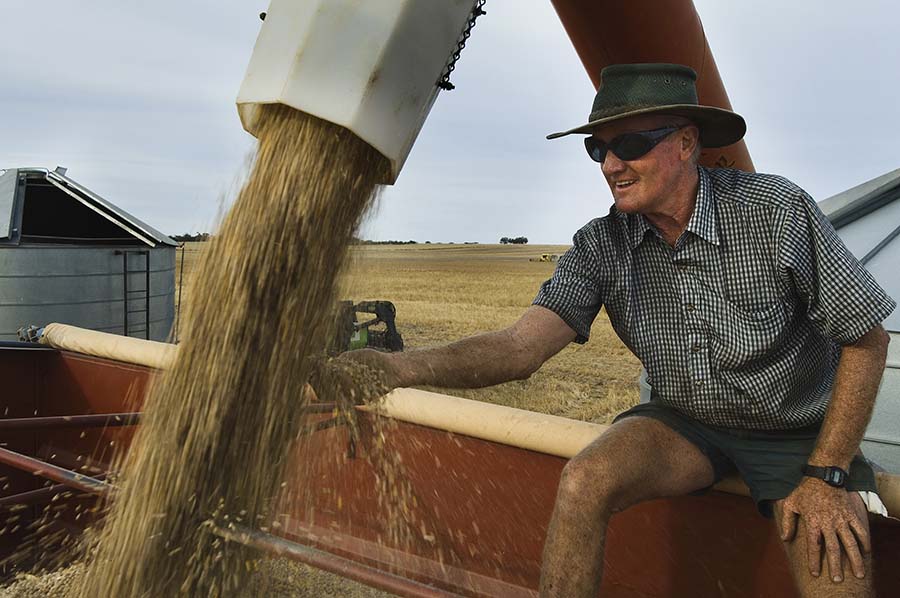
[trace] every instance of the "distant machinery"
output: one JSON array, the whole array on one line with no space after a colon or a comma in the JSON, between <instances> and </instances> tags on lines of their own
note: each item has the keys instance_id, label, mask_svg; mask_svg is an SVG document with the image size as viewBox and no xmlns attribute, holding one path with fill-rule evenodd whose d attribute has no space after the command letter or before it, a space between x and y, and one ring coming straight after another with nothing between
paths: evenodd
<instances>
[{"instance_id":1,"label":"distant machinery","mask_svg":"<svg viewBox=\"0 0 900 598\"><path fill-rule=\"evenodd\" d=\"M7 170L0 176L0 341L16 339L18 329L24 326L58 322L101 331L161 341L167 340L174 318L176 242L67 177L65 169L20 168Z\"/></svg>"},{"instance_id":2,"label":"distant machinery","mask_svg":"<svg viewBox=\"0 0 900 598\"><path fill-rule=\"evenodd\" d=\"M355 304L351 301L341 301L338 306L338 322L332 349L334 353L364 348L372 348L394 352L403 350L404 346L402 337L395 326L396 309L392 302L386 301L363 301ZM375 316L359 322L357 314L368 314Z\"/></svg>"}]
</instances>

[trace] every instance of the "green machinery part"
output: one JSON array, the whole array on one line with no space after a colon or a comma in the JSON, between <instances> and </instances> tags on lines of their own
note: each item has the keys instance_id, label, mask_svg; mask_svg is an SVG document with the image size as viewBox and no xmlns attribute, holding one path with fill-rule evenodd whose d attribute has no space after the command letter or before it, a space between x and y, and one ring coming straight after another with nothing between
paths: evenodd
<instances>
[{"instance_id":1,"label":"green machinery part","mask_svg":"<svg viewBox=\"0 0 900 598\"><path fill-rule=\"evenodd\" d=\"M340 352L364 348L372 348L389 351L403 351L403 340L396 328L395 322L396 310L394 305L388 301L364 301L355 304L351 301L341 301L338 308L338 319L336 335L334 342L334 352ZM357 314L369 314L374 317L360 321Z\"/></svg>"}]
</instances>

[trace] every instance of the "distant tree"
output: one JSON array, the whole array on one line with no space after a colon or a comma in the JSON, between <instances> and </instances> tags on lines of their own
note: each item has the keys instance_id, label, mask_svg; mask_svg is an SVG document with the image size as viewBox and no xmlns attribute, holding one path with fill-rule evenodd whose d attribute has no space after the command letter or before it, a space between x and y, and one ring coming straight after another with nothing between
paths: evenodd
<instances>
[{"instance_id":1,"label":"distant tree","mask_svg":"<svg viewBox=\"0 0 900 598\"><path fill-rule=\"evenodd\" d=\"M520 236L518 237L503 237L499 240L501 244L528 244L528 237Z\"/></svg>"},{"instance_id":2,"label":"distant tree","mask_svg":"<svg viewBox=\"0 0 900 598\"><path fill-rule=\"evenodd\" d=\"M505 237L501 238L501 244L528 244L528 237L520 236L518 237Z\"/></svg>"}]
</instances>

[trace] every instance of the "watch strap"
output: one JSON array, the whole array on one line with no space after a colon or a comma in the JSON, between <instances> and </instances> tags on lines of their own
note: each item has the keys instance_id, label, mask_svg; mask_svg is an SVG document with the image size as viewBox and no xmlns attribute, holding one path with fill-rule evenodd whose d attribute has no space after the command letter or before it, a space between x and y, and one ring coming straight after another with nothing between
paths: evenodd
<instances>
[{"instance_id":1,"label":"watch strap","mask_svg":"<svg viewBox=\"0 0 900 598\"><path fill-rule=\"evenodd\" d=\"M831 486L841 488L845 486L849 474L840 467L832 466L825 467L806 464L803 468L803 474L809 477L813 477L824 481Z\"/></svg>"}]
</instances>

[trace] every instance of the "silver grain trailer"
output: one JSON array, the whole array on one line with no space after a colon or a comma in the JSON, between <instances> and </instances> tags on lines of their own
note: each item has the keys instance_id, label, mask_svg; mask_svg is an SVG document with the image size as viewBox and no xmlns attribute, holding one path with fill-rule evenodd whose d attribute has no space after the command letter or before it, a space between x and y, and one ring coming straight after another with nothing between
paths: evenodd
<instances>
[{"instance_id":1,"label":"silver grain trailer","mask_svg":"<svg viewBox=\"0 0 900 598\"><path fill-rule=\"evenodd\" d=\"M67 177L64 169L19 168L1 171L0 180L0 340L16 340L19 327L57 322L112 333L163 341L167 339L174 320L176 242Z\"/></svg>"},{"instance_id":2,"label":"silver grain trailer","mask_svg":"<svg viewBox=\"0 0 900 598\"><path fill-rule=\"evenodd\" d=\"M847 246L887 292L896 300L900 301L900 215L900 168L824 200L820 205ZM886 367L874 413L862 445L865 455L893 473L900 473L900 309L896 309L883 324L891 336Z\"/></svg>"}]
</instances>

